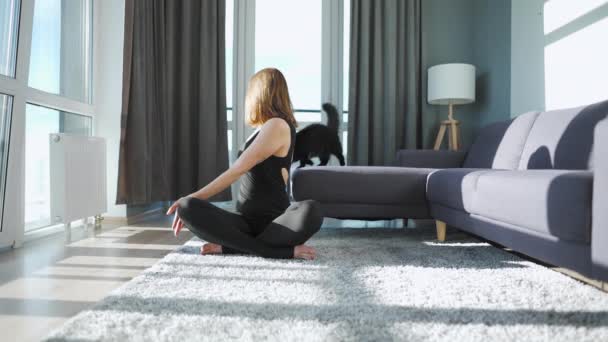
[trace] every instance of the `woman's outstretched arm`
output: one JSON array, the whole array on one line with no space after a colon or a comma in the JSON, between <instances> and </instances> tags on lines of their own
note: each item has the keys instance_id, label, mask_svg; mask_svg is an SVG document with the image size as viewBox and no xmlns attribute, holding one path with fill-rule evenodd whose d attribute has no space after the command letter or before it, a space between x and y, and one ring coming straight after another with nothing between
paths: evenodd
<instances>
[{"instance_id":1,"label":"woman's outstretched arm","mask_svg":"<svg viewBox=\"0 0 608 342\"><path fill-rule=\"evenodd\" d=\"M285 139L286 136L290 138L290 129L287 123L281 119L275 118L268 121L262 126L258 135L251 144L232 165L231 167L204 187L188 196L190 196L202 199L207 199L219 193L227 188L237 180L241 176L247 172L257 164L276 153L287 143L289 143L289 139ZM182 221L176 216L173 223L173 229L177 236L183 225ZM177 200L167 211L167 215L175 213L178 206Z\"/></svg>"}]
</instances>

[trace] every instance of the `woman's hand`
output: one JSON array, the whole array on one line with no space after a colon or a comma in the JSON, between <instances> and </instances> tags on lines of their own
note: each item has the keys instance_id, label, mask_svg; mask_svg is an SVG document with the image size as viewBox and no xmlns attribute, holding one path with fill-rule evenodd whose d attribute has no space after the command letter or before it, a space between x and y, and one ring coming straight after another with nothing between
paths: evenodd
<instances>
[{"instance_id":1,"label":"woman's hand","mask_svg":"<svg viewBox=\"0 0 608 342\"><path fill-rule=\"evenodd\" d=\"M173 220L172 227L174 234L175 237L177 237L184 226L184 225L183 221L179 218L177 211L178 206L179 208L179 200L175 202L174 202L169 208L166 214L167 215L169 215L174 214L174 218Z\"/></svg>"}]
</instances>

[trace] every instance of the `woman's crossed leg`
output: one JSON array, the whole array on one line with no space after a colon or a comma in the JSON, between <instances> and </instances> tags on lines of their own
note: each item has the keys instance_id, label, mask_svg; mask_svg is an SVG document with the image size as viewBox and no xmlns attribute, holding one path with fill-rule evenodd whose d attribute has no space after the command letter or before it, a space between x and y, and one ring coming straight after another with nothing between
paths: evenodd
<instances>
[{"instance_id":1,"label":"woman's crossed leg","mask_svg":"<svg viewBox=\"0 0 608 342\"><path fill-rule=\"evenodd\" d=\"M304 201L291 204L286 211L275 219L257 236L253 236L254 232L245 219L240 215L218 208L207 201L191 197L179 200L178 214L180 218L196 236L214 245L207 246L207 252L246 253L272 258L302 258L309 259L314 258L314 249L302 245L319 230L323 220L318 203L311 200Z\"/></svg>"}]
</instances>

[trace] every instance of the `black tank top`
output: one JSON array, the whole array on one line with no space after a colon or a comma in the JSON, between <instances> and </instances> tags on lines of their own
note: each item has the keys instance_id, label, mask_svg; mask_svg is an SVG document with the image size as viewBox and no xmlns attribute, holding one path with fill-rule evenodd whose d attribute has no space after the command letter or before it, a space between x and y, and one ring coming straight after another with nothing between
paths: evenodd
<instances>
[{"instance_id":1,"label":"black tank top","mask_svg":"<svg viewBox=\"0 0 608 342\"><path fill-rule=\"evenodd\" d=\"M237 211L247 217L270 221L282 214L288 207L290 203L287 191L287 187L282 174L282 169L285 168L289 175L295 144L295 138L296 134L295 127L285 119L290 128L290 147L287 155L283 157L271 156L256 165L245 174L241 179L241 183L236 207ZM245 142L244 146L238 155L248 148L258 135L259 130Z\"/></svg>"}]
</instances>

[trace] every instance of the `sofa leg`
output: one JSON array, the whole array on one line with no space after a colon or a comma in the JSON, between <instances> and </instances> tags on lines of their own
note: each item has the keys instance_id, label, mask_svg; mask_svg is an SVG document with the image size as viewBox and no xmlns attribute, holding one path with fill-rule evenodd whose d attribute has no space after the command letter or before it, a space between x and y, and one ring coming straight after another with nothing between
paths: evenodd
<instances>
[{"instance_id":1,"label":"sofa leg","mask_svg":"<svg viewBox=\"0 0 608 342\"><path fill-rule=\"evenodd\" d=\"M438 241L445 241L446 237L447 224L446 223L442 221L436 220L436 225L437 237Z\"/></svg>"}]
</instances>

